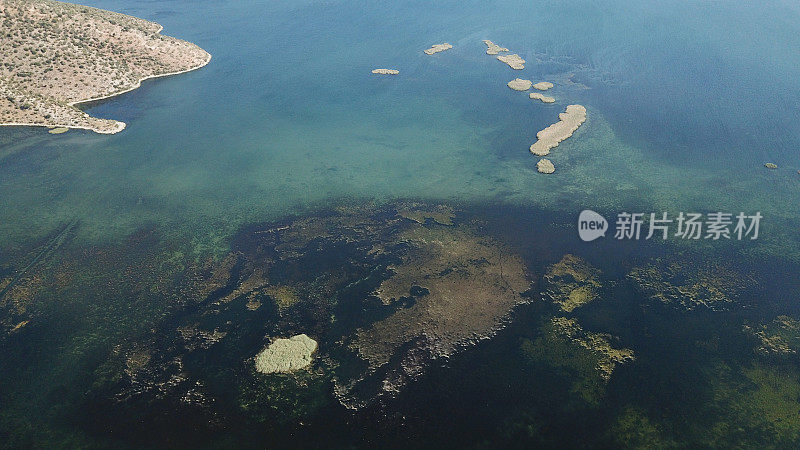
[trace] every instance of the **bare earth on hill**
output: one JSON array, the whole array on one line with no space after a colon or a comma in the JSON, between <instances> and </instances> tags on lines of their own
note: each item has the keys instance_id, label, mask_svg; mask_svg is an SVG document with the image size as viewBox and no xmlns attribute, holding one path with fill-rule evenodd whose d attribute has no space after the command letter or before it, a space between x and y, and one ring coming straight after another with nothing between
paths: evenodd
<instances>
[{"instance_id":1,"label":"bare earth on hill","mask_svg":"<svg viewBox=\"0 0 800 450\"><path fill-rule=\"evenodd\" d=\"M137 88L144 79L180 73L200 68L210 61L211 55L194 44L159 34L162 28L159 24L134 17L93 8L47 0L0 0L0 88L0 125L24 125L91 129L99 133L117 133L126 126L118 121L91 117L74 106L79 103L113 96Z\"/></svg>"}]
</instances>

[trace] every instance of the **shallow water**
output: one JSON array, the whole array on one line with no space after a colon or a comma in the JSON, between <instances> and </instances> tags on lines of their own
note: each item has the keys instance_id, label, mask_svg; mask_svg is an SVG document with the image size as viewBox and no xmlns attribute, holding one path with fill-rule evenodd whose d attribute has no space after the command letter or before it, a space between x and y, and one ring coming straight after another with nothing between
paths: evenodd
<instances>
[{"instance_id":1,"label":"shallow water","mask_svg":"<svg viewBox=\"0 0 800 450\"><path fill-rule=\"evenodd\" d=\"M3 129L1 177L2 246L46 233L62 220L82 220L82 236L92 241L114 240L146 223L169 223L178 236L200 236L207 243L248 221L274 218L341 199L416 197L438 199L507 201L573 211L588 207L616 209L628 204L649 210L763 210L768 218L796 218L800 183L799 63L797 54L785 50L797 47L797 12L780 3L758 10L728 3L612 4L584 1L562 2L546 7L526 2L504 2L489 9L483 2L398 2L261 2L244 4L103 1L90 4L158 21L165 26L165 33L196 42L215 56L210 66L189 74L146 82L142 88L91 107L89 113L126 121L126 132L109 137L76 130L62 136L48 136L44 130ZM555 120L569 103L582 103L590 109L588 123L551 155L559 173L552 177L539 176L527 148L537 132ZM540 104L504 87L509 79L520 76L557 82L554 105ZM514 71L484 53L483 38L493 39L529 60L525 71ZM456 48L430 58L420 51L438 41L450 41ZM400 68L399 77L377 77L368 72L379 65ZM796 252L795 229L773 230L791 243ZM762 168L768 160L780 166L774 173ZM577 84L564 85L568 73Z\"/></svg>"},{"instance_id":2,"label":"shallow water","mask_svg":"<svg viewBox=\"0 0 800 450\"><path fill-rule=\"evenodd\" d=\"M191 73L145 82L140 89L87 107L89 114L126 121L128 129L111 137L75 130L53 137L44 129L0 128L0 272L26 266L65 225L74 223L66 243L47 253L54 256L33 268L45 276L80 254L83 274L35 300L39 318L26 336L39 337L13 348L0 373L16 382L0 389L0 397L13 398L14 411L0 415L0 432L34 417L49 430L58 430L81 403L98 366L119 342L133 340L172 316L177 287L172 277L187 264L227 253L237 229L342 204L413 198L458 205L515 248L537 274L568 251L581 254L618 282L637 260L689 251L687 259L728 263L759 281L739 312L690 319L670 311L643 311L623 281L603 294L610 300L581 316L586 325L612 332L641 354L641 364L621 369L601 407L559 413L550 423L539 416L557 396L537 402L535 388L505 418L495 414L512 407L502 400L492 400L483 416L458 415L439 422L471 444L479 434L514 436L514 424L527 422L544 436L564 436L571 420L593 418L598 408L613 417L631 403L658 417L658 406L669 394L649 398L645 378L653 377L685 397L709 393L721 365L745 361L751 349L735 348L742 320L798 312L800 253L800 152L800 52L800 11L792 1L771 1L757 8L730 2L571 2L438 2L298 1L214 2L94 1L87 4L160 22L166 34L195 42L214 56L210 65ZM519 340L535 340L540 311L526 311L510 330L434 373L397 406L409 425L397 428L405 442L423 444L435 414L477 401L469 394L415 416L414 408L443 392L468 391L503 399L506 376L493 373L493 385L480 387L486 373L465 366L498 364L519 380L538 383L543 376L518 360ZM764 216L759 241L647 243L602 241L585 245L574 234L574 217L586 207L613 217L617 212L761 211ZM555 175L539 175L528 149L538 131L557 120L558 113L573 102L587 106L589 119L573 136L552 151ZM515 77L554 82L555 104L546 105L505 87ZM514 71L485 53L484 38L509 48L528 61L523 71ZM358 428L371 419L361 418L337 430L318 424L326 436L374 442ZM44 441L78 444L92 439L48 430ZM666 375L676 363L687 377L703 372L701 388ZM338 425L349 420L333 407L315 420ZM431 57L421 52L431 44L447 41L456 47ZM398 68L399 76L379 77L369 73L375 67ZM669 413L679 418L691 409L676 400ZM590 423L591 431L611 427L611 418ZM721 341L729 342L715 352L696 346ZM391 427L382 426L380 439L392 438ZM148 282L154 286L150 297L139 289ZM670 353L660 360L664 342L672 344ZM104 433L83 423L87 435ZM49 345L63 350L63 356L49 354ZM681 365L683 351L697 358ZM778 170L766 170L765 162L776 162ZM581 445L588 432L568 444ZM672 422L672 433L686 430ZM553 389L569 389L552 380Z\"/></svg>"}]
</instances>

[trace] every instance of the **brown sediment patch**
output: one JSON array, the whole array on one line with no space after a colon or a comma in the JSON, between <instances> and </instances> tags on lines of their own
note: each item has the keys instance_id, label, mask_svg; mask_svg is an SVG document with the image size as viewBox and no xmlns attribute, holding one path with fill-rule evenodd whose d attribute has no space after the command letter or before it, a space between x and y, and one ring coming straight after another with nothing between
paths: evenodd
<instances>
[{"instance_id":1,"label":"brown sediment patch","mask_svg":"<svg viewBox=\"0 0 800 450\"><path fill-rule=\"evenodd\" d=\"M544 174L551 174L555 172L555 168L552 162L549 159L543 158L537 162L537 171Z\"/></svg>"},{"instance_id":2,"label":"brown sediment patch","mask_svg":"<svg viewBox=\"0 0 800 450\"><path fill-rule=\"evenodd\" d=\"M527 62L517 54L512 54L508 55L498 55L497 58L498 60L507 64L511 68L516 70L520 70L524 69L524 63Z\"/></svg>"},{"instance_id":3,"label":"brown sediment patch","mask_svg":"<svg viewBox=\"0 0 800 450\"><path fill-rule=\"evenodd\" d=\"M401 297L410 297L412 288L418 286L427 290L426 294L418 298L412 307L399 310L391 316L359 331L350 346L374 368L382 366L406 344L422 338L436 357L451 355L458 346L478 337L491 334L515 306L526 301L519 295L529 287L524 265L519 257L506 251L497 243L457 228L427 228L418 226L398 236L410 248L400 264L392 267L394 274L380 285L376 294L385 303L389 304Z\"/></svg>"},{"instance_id":4,"label":"brown sediment patch","mask_svg":"<svg viewBox=\"0 0 800 450\"><path fill-rule=\"evenodd\" d=\"M432 55L440 52L448 50L453 48L452 44L447 43L443 43L441 44L436 44L429 48L425 50L424 49L424 53L428 55Z\"/></svg>"},{"instance_id":5,"label":"brown sediment patch","mask_svg":"<svg viewBox=\"0 0 800 450\"><path fill-rule=\"evenodd\" d=\"M543 95L543 94L536 92L534 92L529 94L529 98L532 99L536 100L540 100L545 103L553 103L555 102L555 98Z\"/></svg>"},{"instance_id":6,"label":"brown sediment patch","mask_svg":"<svg viewBox=\"0 0 800 450\"><path fill-rule=\"evenodd\" d=\"M535 89L544 91L550 89L554 86L553 83L547 82L539 82L533 85L534 90Z\"/></svg>"},{"instance_id":7,"label":"brown sediment patch","mask_svg":"<svg viewBox=\"0 0 800 450\"><path fill-rule=\"evenodd\" d=\"M609 380L616 366L628 362L633 361L635 357L633 350L625 348L614 348L611 343L614 337L605 333L595 333L584 330L577 320L560 317L556 317L551 320L556 332L576 343L595 354L598 359L598 364L596 368L603 379Z\"/></svg>"},{"instance_id":8,"label":"brown sediment patch","mask_svg":"<svg viewBox=\"0 0 800 450\"><path fill-rule=\"evenodd\" d=\"M564 113L559 114L559 121L538 132L537 135L537 141L529 147L532 154L539 156L545 156L549 154L551 149L559 145L559 143L572 136L586 119L586 109L580 105L569 105Z\"/></svg>"},{"instance_id":9,"label":"brown sediment patch","mask_svg":"<svg viewBox=\"0 0 800 450\"><path fill-rule=\"evenodd\" d=\"M375 74L388 75L395 75L399 74L399 70L395 69L378 68L371 70L371 73Z\"/></svg>"},{"instance_id":10,"label":"brown sediment patch","mask_svg":"<svg viewBox=\"0 0 800 450\"><path fill-rule=\"evenodd\" d=\"M601 286L599 277L600 271L581 258L571 254L567 254L558 262L549 267L543 278L543 297L558 305L564 312L570 312L598 298L598 291Z\"/></svg>"},{"instance_id":11,"label":"brown sediment patch","mask_svg":"<svg viewBox=\"0 0 800 450\"><path fill-rule=\"evenodd\" d=\"M186 72L206 65L212 59L209 54L194 44L160 34L162 27L158 24L118 13L48 0L4 0L2 7L5 33L15 37L0 39L0 53L7 64L0 66L0 125L46 126L85 129L107 134L121 131L126 126L122 122L91 117L75 106L81 103L112 97L139 87L143 80ZM15 48L36 48L36 52L19 52Z\"/></svg>"},{"instance_id":12,"label":"brown sediment patch","mask_svg":"<svg viewBox=\"0 0 800 450\"><path fill-rule=\"evenodd\" d=\"M514 90L519 91L525 91L531 88L532 81L523 79L517 78L507 83L508 87Z\"/></svg>"},{"instance_id":13,"label":"brown sediment patch","mask_svg":"<svg viewBox=\"0 0 800 450\"><path fill-rule=\"evenodd\" d=\"M486 54L491 55L497 55L501 52L507 52L510 50L507 48L505 48L498 45L489 40L483 40L483 41L487 46Z\"/></svg>"}]
</instances>

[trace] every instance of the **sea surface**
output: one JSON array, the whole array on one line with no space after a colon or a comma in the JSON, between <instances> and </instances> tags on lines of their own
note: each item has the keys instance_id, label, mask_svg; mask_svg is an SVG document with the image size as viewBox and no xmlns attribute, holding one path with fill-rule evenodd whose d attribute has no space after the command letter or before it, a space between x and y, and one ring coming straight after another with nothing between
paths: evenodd
<instances>
[{"instance_id":1,"label":"sea surface","mask_svg":"<svg viewBox=\"0 0 800 450\"><path fill-rule=\"evenodd\" d=\"M694 406L676 401L706 395L688 380L699 373L727 373L721 363L700 369L684 358L688 352L706 359L710 347L740 364L752 351L735 346L744 318L757 322L800 311L800 82L800 7L791 0L769 0L756 5L730 1L348 1L260 0L247 2L102 0L82 3L159 22L165 34L196 43L214 56L209 65L194 72L145 82L138 90L84 107L90 115L124 121L128 128L112 136L76 130L58 136L36 128L0 127L0 276L28 267L47 279L47 260L61 253L80 254L83 249L157 247L153 260L176 266L225 256L237 232L250 224L271 222L346 205L408 201L447 204L487 221L494 234L511 243L539 272L568 252L582 254L612 279L624 279L630 260L648 255L657 258L688 252L698 265L729 264L758 281L745 312L716 315L706 312L689 319L675 312L639 312L635 293L612 287L605 293L620 300L583 320L605 327L643 357L610 381L607 410L641 424L639 415L685 417ZM103 287L131 275L122 270L142 255L124 254L73 284L92 288L59 290L64 302L53 306L54 291L35 301L41 317L24 342L3 341L10 358L0 365L0 433L20 444L96 445L115 441L90 426L71 424L69 417L82 400L82 374L92 374L113 347L170 314L161 304L125 304L125 296L141 292L111 292ZM570 423L594 414L569 410L551 424L537 415L561 398L534 392L527 401L485 401L486 410L468 415L468 404L507 397L501 387L514 385L499 372L462 374L474 361L512 373L529 371L513 355L530 324L524 311L506 334L431 371L430 379L413 387L397 409L396 435L363 433L343 411L327 412L346 432L321 428L342 442L448 445L436 432L436 418L459 410L440 425L459 435L449 444L491 442L498 436L547 436L534 443L556 446L558 436L569 436ZM610 234L595 244L578 241L574 222L582 209L601 211L612 224L619 212L763 214L758 240L615 242ZM539 174L528 146L570 104L585 105L588 119L574 135L551 151L555 174ZM553 82L554 104L539 103L505 86L516 77ZM517 72L485 53L487 38L528 60L525 69ZM654 426L663 434L680 433L689 418ZM673 388L649 397L644 376ZM421 51L443 41L454 49L428 57ZM667 344L653 338L667 322L673 326ZM371 75L373 68L398 68L398 76ZM600 420L587 425L593 433L609 425ZM586 434L566 444L578 446L591 442ZM675 368L684 378L678 382L664 374ZM223 434L217 444L243 443ZM761 364L747 374L769 372ZM797 378L796 363L784 369Z\"/></svg>"}]
</instances>

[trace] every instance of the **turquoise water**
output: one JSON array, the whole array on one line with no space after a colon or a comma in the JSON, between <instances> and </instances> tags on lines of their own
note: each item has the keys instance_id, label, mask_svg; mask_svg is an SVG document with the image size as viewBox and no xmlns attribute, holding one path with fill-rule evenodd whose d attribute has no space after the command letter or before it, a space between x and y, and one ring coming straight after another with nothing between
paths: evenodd
<instances>
[{"instance_id":1,"label":"turquoise water","mask_svg":"<svg viewBox=\"0 0 800 450\"><path fill-rule=\"evenodd\" d=\"M585 206L615 211L633 204L645 212L690 210L763 211L771 237L797 251L796 206L800 197L800 107L800 53L787 51L800 45L797 7L786 1L755 9L727 2L497 2L435 2L180 2L100 1L88 3L163 23L166 33L197 43L215 56L210 65L196 72L148 82L138 90L88 108L91 114L125 121L129 127L119 135L105 136L74 130L63 136L49 136L42 130L0 128L0 203L0 246L18 245L49 232L63 221L82 220L80 236L93 242L117 239L147 223L167 224L179 237L197 240L198 251L226 247L225 237L241 223L278 217L342 199L420 198L521 203L577 212ZM526 152L537 131L557 120L557 115L569 103L585 104L590 112L585 126L550 155L559 172L549 178L535 172L536 159ZM554 105L536 103L504 86L516 76L556 82ZM524 71L514 71L484 53L483 39L492 39L529 60ZM447 40L455 49L430 57L420 50ZM372 67L400 68L397 77L372 76ZM774 173L762 168L766 161L780 165Z\"/></svg>"}]
</instances>

